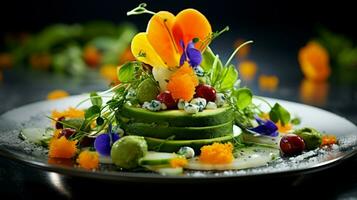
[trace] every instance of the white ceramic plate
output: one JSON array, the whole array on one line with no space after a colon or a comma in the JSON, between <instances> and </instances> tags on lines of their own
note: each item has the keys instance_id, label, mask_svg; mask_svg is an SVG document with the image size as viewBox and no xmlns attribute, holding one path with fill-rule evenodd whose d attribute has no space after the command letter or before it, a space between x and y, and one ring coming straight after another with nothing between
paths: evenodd
<instances>
[{"instance_id":1,"label":"white ceramic plate","mask_svg":"<svg viewBox=\"0 0 357 200\"><path fill-rule=\"evenodd\" d=\"M134 172L127 172L117 171L111 167L104 167L95 172L88 171L73 167L54 164L49 164L45 150L34 146L21 140L18 136L21 129L25 127L49 127L50 121L46 116L50 115L51 111L55 109L62 110L71 106L74 107L82 100L88 97L88 95L80 95L54 101L44 101L27 105L7 112L0 116L0 155L23 163L49 171L53 171L69 175L90 177L102 179L107 179L121 181L187 181L191 181L205 179L221 179L229 178L240 179L273 175L304 173L320 170L338 163L347 158L355 154L355 149L357 138L357 127L351 122L342 117L318 108L297 103L282 100L266 98L265 99L272 104L278 102L290 111L294 115L301 117L302 122L300 126L308 126L313 127L323 132L336 135L340 140L340 145L331 150L327 150L313 151L294 159L279 160L267 166L254 169L236 171L214 172L205 173L201 172L189 172L182 176L164 176L152 173ZM81 107L88 107L89 105L85 103Z\"/></svg>"}]
</instances>

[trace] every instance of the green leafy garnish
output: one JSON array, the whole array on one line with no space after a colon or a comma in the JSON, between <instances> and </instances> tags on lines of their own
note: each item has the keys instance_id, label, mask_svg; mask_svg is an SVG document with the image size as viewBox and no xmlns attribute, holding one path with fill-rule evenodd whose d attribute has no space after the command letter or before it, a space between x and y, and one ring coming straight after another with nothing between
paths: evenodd
<instances>
[{"instance_id":1,"label":"green leafy garnish","mask_svg":"<svg viewBox=\"0 0 357 200\"><path fill-rule=\"evenodd\" d=\"M270 118L273 122L277 123L279 121L283 126L288 123L290 122L290 113L283 107L280 104L276 103L271 109L269 113Z\"/></svg>"},{"instance_id":2,"label":"green leafy garnish","mask_svg":"<svg viewBox=\"0 0 357 200\"><path fill-rule=\"evenodd\" d=\"M90 97L92 105L97 105L95 106L101 107L103 102L102 101L102 97L97 94L96 92L92 92L91 94L90 92Z\"/></svg>"},{"instance_id":3,"label":"green leafy garnish","mask_svg":"<svg viewBox=\"0 0 357 200\"><path fill-rule=\"evenodd\" d=\"M253 95L250 89L246 88L239 88L241 89L233 90L232 95L233 101L234 99L234 103L238 108L238 109L242 110L250 105L252 102Z\"/></svg>"},{"instance_id":4,"label":"green leafy garnish","mask_svg":"<svg viewBox=\"0 0 357 200\"><path fill-rule=\"evenodd\" d=\"M124 83L131 82L135 77L135 69L137 64L134 62L128 62L121 66L118 70L118 79L119 81Z\"/></svg>"},{"instance_id":5,"label":"green leafy garnish","mask_svg":"<svg viewBox=\"0 0 357 200\"><path fill-rule=\"evenodd\" d=\"M85 111L85 117L86 119L90 118L95 115L100 113L101 111L100 107L96 105L94 105L90 107Z\"/></svg>"}]
</instances>

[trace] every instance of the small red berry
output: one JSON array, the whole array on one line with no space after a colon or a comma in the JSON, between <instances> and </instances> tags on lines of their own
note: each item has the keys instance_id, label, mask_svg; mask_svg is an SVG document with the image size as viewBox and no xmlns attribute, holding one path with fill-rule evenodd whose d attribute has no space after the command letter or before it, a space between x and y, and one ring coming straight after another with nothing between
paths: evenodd
<instances>
[{"instance_id":1,"label":"small red berry","mask_svg":"<svg viewBox=\"0 0 357 200\"><path fill-rule=\"evenodd\" d=\"M55 125L56 129L63 129L63 124L61 122L65 120L65 117L61 116L63 117L58 118Z\"/></svg>"},{"instance_id":2,"label":"small red berry","mask_svg":"<svg viewBox=\"0 0 357 200\"><path fill-rule=\"evenodd\" d=\"M60 133L58 137L59 138L63 136L64 136L68 139L71 135L75 134L76 130L71 128L67 128L63 129Z\"/></svg>"},{"instance_id":3,"label":"small red berry","mask_svg":"<svg viewBox=\"0 0 357 200\"><path fill-rule=\"evenodd\" d=\"M156 100L160 101L160 102L165 104L166 105L168 109L172 109L176 107L177 105L176 101L173 98L170 92L168 91L167 91L160 93L156 98Z\"/></svg>"},{"instance_id":4,"label":"small red berry","mask_svg":"<svg viewBox=\"0 0 357 200\"><path fill-rule=\"evenodd\" d=\"M287 134L282 137L280 143L280 148L283 154L283 155L290 156L295 156L301 154L302 152L305 148L305 143L303 139L297 135L293 134Z\"/></svg>"},{"instance_id":5,"label":"small red berry","mask_svg":"<svg viewBox=\"0 0 357 200\"><path fill-rule=\"evenodd\" d=\"M216 90L212 87L208 85L203 85L201 84L197 86L196 89L195 97L200 97L206 99L208 101L214 102L216 99Z\"/></svg>"}]
</instances>

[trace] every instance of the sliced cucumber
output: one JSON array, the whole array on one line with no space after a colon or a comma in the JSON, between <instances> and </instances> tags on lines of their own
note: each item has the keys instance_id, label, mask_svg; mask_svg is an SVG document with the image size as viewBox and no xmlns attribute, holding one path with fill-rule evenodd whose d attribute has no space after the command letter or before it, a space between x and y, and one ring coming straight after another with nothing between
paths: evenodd
<instances>
[{"instance_id":1,"label":"sliced cucumber","mask_svg":"<svg viewBox=\"0 0 357 200\"><path fill-rule=\"evenodd\" d=\"M162 175L169 175L167 176L179 175L183 174L183 168L181 167L174 168L168 167L158 167L146 166L146 168L150 170L158 173Z\"/></svg>"},{"instance_id":2,"label":"sliced cucumber","mask_svg":"<svg viewBox=\"0 0 357 200\"><path fill-rule=\"evenodd\" d=\"M120 112L116 113L123 117L127 118L133 122L151 123L162 124L175 127L199 127L219 125L234 120L233 112L232 107L228 106L211 110L205 110L201 112L194 114L189 114L182 110L170 110L155 112L149 111L145 109L132 106L125 104Z\"/></svg>"},{"instance_id":3,"label":"sliced cucumber","mask_svg":"<svg viewBox=\"0 0 357 200\"><path fill-rule=\"evenodd\" d=\"M231 134L226 136L209 139L189 140L169 140L159 139L155 138L145 137L145 139L147 142L150 151L151 150L163 152L177 152L181 147L186 146L190 147L194 149L196 153L200 153L200 148L205 145L209 145L215 143L215 142L220 143L234 142L235 138L240 136L235 136L234 137L232 133Z\"/></svg>"},{"instance_id":4,"label":"sliced cucumber","mask_svg":"<svg viewBox=\"0 0 357 200\"><path fill-rule=\"evenodd\" d=\"M257 146L253 146L251 147L247 147L243 148L238 151L238 156L232 163L228 164L208 164L200 162L198 157L191 159L185 167L186 169L197 170L238 170L242 169L253 168L263 166L267 164L271 161L277 158L279 154L279 150L272 148Z\"/></svg>"},{"instance_id":5,"label":"sliced cucumber","mask_svg":"<svg viewBox=\"0 0 357 200\"><path fill-rule=\"evenodd\" d=\"M54 131L52 128L24 128L26 129L22 129L19 136L23 139L30 142L40 145L47 146L49 142L53 135Z\"/></svg>"},{"instance_id":6,"label":"sliced cucumber","mask_svg":"<svg viewBox=\"0 0 357 200\"><path fill-rule=\"evenodd\" d=\"M133 123L125 125L125 129L127 133L134 135L144 136L153 138L164 139L172 137L176 140L207 139L225 136L233 132L233 121L215 126L197 127L174 127L159 125L152 123L153 124L139 123Z\"/></svg>"},{"instance_id":7,"label":"sliced cucumber","mask_svg":"<svg viewBox=\"0 0 357 200\"><path fill-rule=\"evenodd\" d=\"M250 133L244 132L242 132L242 139L244 143L253 144L258 144L258 145L270 147L278 149L281 147L279 147L281 136L273 137L272 137L261 135L255 135Z\"/></svg>"},{"instance_id":8,"label":"sliced cucumber","mask_svg":"<svg viewBox=\"0 0 357 200\"><path fill-rule=\"evenodd\" d=\"M144 157L139 160L139 165L151 165L149 166L156 165L168 165L172 159L179 157L180 156L174 153L167 153L159 152L149 151Z\"/></svg>"}]
</instances>

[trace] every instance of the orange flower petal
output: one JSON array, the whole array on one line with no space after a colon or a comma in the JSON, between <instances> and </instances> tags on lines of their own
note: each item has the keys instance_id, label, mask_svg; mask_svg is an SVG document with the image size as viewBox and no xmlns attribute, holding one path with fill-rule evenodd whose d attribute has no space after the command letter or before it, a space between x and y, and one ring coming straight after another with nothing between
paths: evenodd
<instances>
[{"instance_id":1,"label":"orange flower petal","mask_svg":"<svg viewBox=\"0 0 357 200\"><path fill-rule=\"evenodd\" d=\"M67 97L69 96L69 93L63 90L55 90L51 91L49 94L48 92L47 99L50 100L55 100Z\"/></svg>"},{"instance_id":2,"label":"orange flower petal","mask_svg":"<svg viewBox=\"0 0 357 200\"><path fill-rule=\"evenodd\" d=\"M329 76L331 72L329 62L329 55L326 49L316 42L312 41L313 42L310 42L304 47L299 51L298 59L300 64L301 69L304 75L307 79L309 79L317 81L322 81L326 80Z\"/></svg>"},{"instance_id":3,"label":"orange flower petal","mask_svg":"<svg viewBox=\"0 0 357 200\"><path fill-rule=\"evenodd\" d=\"M173 38L172 28L174 24L175 20L175 16L171 13L166 11L161 11L152 16L148 24L147 31L147 38L150 43L155 50L160 56L163 61L167 66L174 67L179 65L180 54L179 53Z\"/></svg>"},{"instance_id":4,"label":"orange flower petal","mask_svg":"<svg viewBox=\"0 0 357 200\"><path fill-rule=\"evenodd\" d=\"M242 61L239 65L239 71L241 76L244 80L248 80L248 81L253 79L257 71L257 64L255 62L251 61Z\"/></svg>"},{"instance_id":5,"label":"orange flower petal","mask_svg":"<svg viewBox=\"0 0 357 200\"><path fill-rule=\"evenodd\" d=\"M305 103L315 105L322 106L326 104L328 98L329 90L329 86L328 82L320 81L316 81L308 79L303 79L300 85L300 89L299 93L301 101Z\"/></svg>"},{"instance_id":6,"label":"orange flower petal","mask_svg":"<svg viewBox=\"0 0 357 200\"><path fill-rule=\"evenodd\" d=\"M259 78L259 88L264 91L271 91L271 92L275 91L278 86L279 82L279 78L277 76L261 75Z\"/></svg>"},{"instance_id":7,"label":"orange flower petal","mask_svg":"<svg viewBox=\"0 0 357 200\"><path fill-rule=\"evenodd\" d=\"M132 38L131 49L132 53L137 60L145 63L150 65L154 67L167 67L160 57L149 42L146 33L137 33L139 34L135 35L133 39Z\"/></svg>"},{"instance_id":8,"label":"orange flower petal","mask_svg":"<svg viewBox=\"0 0 357 200\"><path fill-rule=\"evenodd\" d=\"M176 19L173 28L173 33L177 48L178 46L181 53L182 49L179 43L181 39L186 44L195 38L198 38L199 40L195 45L196 48L202 51L206 48L207 44L208 43L203 44L203 43L207 38L211 36L212 32L212 29L210 24L204 15L198 11L194 9L185 9L176 15ZM201 47L202 43L204 46Z\"/></svg>"}]
</instances>

